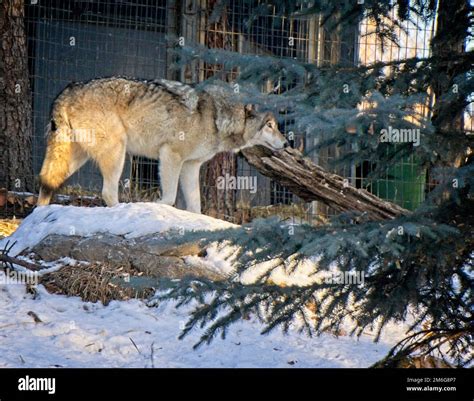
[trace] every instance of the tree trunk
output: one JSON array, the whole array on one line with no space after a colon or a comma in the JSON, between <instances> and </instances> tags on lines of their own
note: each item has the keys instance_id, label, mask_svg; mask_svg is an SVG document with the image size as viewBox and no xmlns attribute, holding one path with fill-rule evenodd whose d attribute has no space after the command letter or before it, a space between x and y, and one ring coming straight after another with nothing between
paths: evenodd
<instances>
[{"instance_id":1,"label":"tree trunk","mask_svg":"<svg viewBox=\"0 0 474 401\"><path fill-rule=\"evenodd\" d=\"M207 214L218 218L232 221L234 216L235 208L235 191L230 189L219 190L216 185L217 179L226 175L233 176L237 176L237 160L234 152L222 152L204 165L203 170L204 184L202 194L202 210ZM228 50L233 50L233 45L232 41L234 35L230 34L232 31L228 25L227 14L225 9L219 21L213 23L209 23L209 18L217 2L216 0L208 0L206 6L206 20L205 45L209 48L216 48ZM224 74L226 80L231 81L234 77L234 71L223 71L223 65L214 65L204 64L204 78L207 79L217 74Z\"/></svg>"},{"instance_id":2,"label":"tree trunk","mask_svg":"<svg viewBox=\"0 0 474 401\"><path fill-rule=\"evenodd\" d=\"M235 205L235 199L234 190L225 188L221 189L217 188L217 181L219 177L223 177L227 174L230 176L236 176L237 172L236 165L236 158L234 154L230 152L222 152L215 156L214 158L204 165L204 180L205 184L202 197L203 211L210 216L226 220L233 220Z\"/></svg>"},{"instance_id":3,"label":"tree trunk","mask_svg":"<svg viewBox=\"0 0 474 401\"><path fill-rule=\"evenodd\" d=\"M445 98L449 93L457 93L454 80L455 77L463 73L468 73L472 68L472 63L461 63L453 60L453 55L462 54L465 50L465 44L468 34L470 26L469 11L469 5L467 0L440 0L438 11L436 33L432 40L432 56L438 58L438 60L446 60L447 64L443 63L441 67L437 67L434 73L431 86L435 97L435 103L433 109L432 122L438 131L438 133L462 129L462 116L466 99L459 97L455 100Z\"/></svg>"},{"instance_id":4,"label":"tree trunk","mask_svg":"<svg viewBox=\"0 0 474 401\"><path fill-rule=\"evenodd\" d=\"M258 169L260 173L277 181L306 202L318 200L339 212L352 211L365 212L370 219L379 220L394 218L402 214L408 213L408 211L397 205L379 198L367 191L350 186L344 178L336 174L330 173L303 156L298 150L291 148L286 148L277 152L273 152L266 148L260 146L242 150L242 153L249 163Z\"/></svg>"},{"instance_id":5,"label":"tree trunk","mask_svg":"<svg viewBox=\"0 0 474 401\"><path fill-rule=\"evenodd\" d=\"M460 62L455 60L453 56L465 52L465 45L470 25L469 14L469 5L467 0L440 0L438 8L436 32L431 43L432 56L443 62L432 73L431 88L434 98L433 111L431 119L437 135L443 135L447 133L464 130L463 113L468 103L466 97L461 96L453 97L448 97L459 90L455 85L455 77L472 70L472 61ZM463 154L453 154L451 160L435 163L434 167L459 167L466 156ZM428 170L430 184L434 186L439 184L439 170L435 177L432 169Z\"/></svg>"},{"instance_id":6,"label":"tree trunk","mask_svg":"<svg viewBox=\"0 0 474 401\"><path fill-rule=\"evenodd\" d=\"M29 83L28 64L27 42L24 23L24 0L3 0L0 4L0 34L1 38L0 57L0 187L15 191L34 191L34 178L32 166L32 119L31 96Z\"/></svg>"}]
</instances>

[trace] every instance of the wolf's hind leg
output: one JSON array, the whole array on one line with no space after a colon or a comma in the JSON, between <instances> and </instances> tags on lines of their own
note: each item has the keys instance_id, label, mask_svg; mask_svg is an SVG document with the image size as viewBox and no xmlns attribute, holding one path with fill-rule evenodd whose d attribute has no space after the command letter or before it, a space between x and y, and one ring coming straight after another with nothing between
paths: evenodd
<instances>
[{"instance_id":1,"label":"wolf's hind leg","mask_svg":"<svg viewBox=\"0 0 474 401\"><path fill-rule=\"evenodd\" d=\"M181 172L180 178L180 182L186 204L186 210L196 213L201 213L200 183L199 179L200 169L202 163L199 161L186 161L183 165Z\"/></svg>"},{"instance_id":2,"label":"wolf's hind leg","mask_svg":"<svg viewBox=\"0 0 474 401\"><path fill-rule=\"evenodd\" d=\"M108 148L100 155L96 159L103 178L102 196L107 206L112 207L118 203L118 196L119 182L123 169L125 158L125 145L122 143L112 148Z\"/></svg>"},{"instance_id":3,"label":"wolf's hind leg","mask_svg":"<svg viewBox=\"0 0 474 401\"><path fill-rule=\"evenodd\" d=\"M158 203L161 203L173 206L175 204L180 173L183 163L181 156L175 152L174 152L165 144L160 150L159 158L160 168L160 182L162 195Z\"/></svg>"}]
</instances>

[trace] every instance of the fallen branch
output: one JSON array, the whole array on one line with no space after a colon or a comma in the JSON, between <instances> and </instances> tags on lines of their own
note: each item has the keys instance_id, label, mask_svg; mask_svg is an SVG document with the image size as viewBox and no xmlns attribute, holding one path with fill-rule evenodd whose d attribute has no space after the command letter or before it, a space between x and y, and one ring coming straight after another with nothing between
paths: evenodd
<instances>
[{"instance_id":1,"label":"fallen branch","mask_svg":"<svg viewBox=\"0 0 474 401\"><path fill-rule=\"evenodd\" d=\"M38 271L45 268L40 265L29 262L16 258L8 256L8 254L11 249L15 244L15 242L9 247L9 242L8 240L4 248L0 253L0 267L4 269L8 269L15 270L14 265L18 265L30 270L34 271Z\"/></svg>"},{"instance_id":2,"label":"fallen branch","mask_svg":"<svg viewBox=\"0 0 474 401\"><path fill-rule=\"evenodd\" d=\"M260 146L244 149L242 152L248 163L257 168L260 173L275 180L305 201L319 201L340 212L351 211L364 212L370 219L377 220L392 219L400 215L409 213L406 209L388 201L383 200L363 189L359 189L349 185L345 179L339 175L328 172L305 157L297 150L289 147L276 152Z\"/></svg>"}]
</instances>

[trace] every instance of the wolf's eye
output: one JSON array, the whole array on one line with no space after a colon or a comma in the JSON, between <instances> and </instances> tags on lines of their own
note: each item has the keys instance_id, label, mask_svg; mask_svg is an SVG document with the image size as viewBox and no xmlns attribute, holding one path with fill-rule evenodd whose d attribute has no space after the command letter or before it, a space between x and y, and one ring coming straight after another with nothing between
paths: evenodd
<instances>
[{"instance_id":1,"label":"wolf's eye","mask_svg":"<svg viewBox=\"0 0 474 401\"><path fill-rule=\"evenodd\" d=\"M266 125L271 128L273 128L273 124L270 120L269 123L268 121Z\"/></svg>"}]
</instances>

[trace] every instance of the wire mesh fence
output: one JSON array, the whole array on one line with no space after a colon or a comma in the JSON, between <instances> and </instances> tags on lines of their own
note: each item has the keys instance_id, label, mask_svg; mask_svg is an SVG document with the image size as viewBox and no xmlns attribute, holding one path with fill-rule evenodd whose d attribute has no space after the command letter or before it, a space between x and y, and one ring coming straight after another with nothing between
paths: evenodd
<instances>
[{"instance_id":1,"label":"wire mesh fence","mask_svg":"<svg viewBox=\"0 0 474 401\"><path fill-rule=\"evenodd\" d=\"M322 25L321 17L298 20L282 17L276 14L275 9L267 8L269 14L261 15L249 25L244 23L251 12L246 1L232 1L221 24L210 24L208 20L210 13L209 6L213 5L213 1L202 1L201 5L205 11L199 18L199 25L201 44L211 47L220 47L242 53L268 55L285 58L292 58L322 66L336 64L357 65L373 63L379 61L392 61L416 56L425 57L429 55L429 41L433 33L434 25L425 26L419 18L412 22L406 22L398 29L399 45L392 43L382 45L374 31L374 27L371 21L365 20L351 27L340 28L330 31ZM378 196L395 202L408 209L415 209L424 199L426 191L426 171L419 171L416 160L412 158L406 160L386 172L385 177L371 182L367 178L371 170L371 163L334 168L331 163L347 150L342 147L331 146L317 151L310 151L315 138L308 137L301 133L291 131L291 121L282 121L280 128L292 141L292 146L305 151L312 160L323 167L346 178L351 185L366 188ZM274 212L294 219L308 222L317 221L334 213L330 208L318 202L306 204L277 183L262 176L242 158L237 159L237 175L255 177L258 182L259 190L253 194L246 190L236 192L236 210L249 209L247 216L259 216ZM209 67L201 63L199 79L209 78L209 72L218 73L215 65ZM209 37L222 39L217 43L209 43ZM232 175L232 171L221 169L221 175ZM227 214L218 211L219 217L229 218ZM212 185L212 180L208 180L204 183L207 187ZM420 113L427 113L428 109L424 106ZM397 10L393 10L394 18Z\"/></svg>"},{"instance_id":2,"label":"wire mesh fence","mask_svg":"<svg viewBox=\"0 0 474 401\"><path fill-rule=\"evenodd\" d=\"M183 69L180 74L170 68L172 61L167 50L167 36L181 36L211 48L220 48L246 54L256 54L295 59L323 66L342 62L355 65L429 55L429 41L436 27L418 21L405 23L405 29L399 31L400 47L390 43L382 48L370 21L366 20L347 28L328 31L317 17L298 20L280 16L271 8L249 25L245 23L251 12L249 1L232 0L218 21L211 21L210 17L217 0L180 0L98 1L47 0L26 2L26 24L33 111L33 131L32 158L35 177L40 170L45 150L45 129L48 123L51 104L57 95L70 83L108 76L128 76L146 79L165 78L197 83L223 71L220 66L199 62L191 70ZM331 209L316 202L307 204L276 182L262 176L241 157L223 153L207 164L201 172L204 213L240 223L257 217L275 214L298 221L314 222L331 214ZM367 188L377 195L411 209L422 202L428 189L426 171L418 172L416 159L410 158L389 171L384 178L374 181L366 180L371 168L370 163L334 169L330 163L346 149L333 147L307 154L316 163L347 178L351 185ZM121 200L126 201L152 200L158 196L159 187L158 162L140 157L131 157L126 163L121 180ZM101 176L96 166L89 162L70 178L61 192L72 204L100 204ZM284 121L280 127L294 147L304 151L310 149L313 139L292 130L291 121ZM216 188L217 177L245 177L256 185L251 188ZM0 209L4 215L22 215L31 210L14 201ZM466 111L465 124L472 128L473 105ZM222 78L232 81L237 71L225 71ZM429 109L421 107L420 113L427 113Z\"/></svg>"},{"instance_id":3,"label":"wire mesh fence","mask_svg":"<svg viewBox=\"0 0 474 401\"><path fill-rule=\"evenodd\" d=\"M116 76L140 77L144 79L175 78L168 68L166 35L177 33L175 2L163 0L115 1L34 0L25 2L25 26L27 35L28 63L32 93L33 117L32 164L36 179L40 170L46 148L45 131L49 122L51 105L59 93L70 83L86 81L99 77ZM121 180L122 199L126 201L150 198L150 192L158 190L158 161L137 157L131 157L127 160ZM89 162L71 177L60 191L63 196L56 197L56 201L70 201L76 204L100 204L100 200L93 198L100 194L102 179L97 167ZM31 210L11 195L3 210L4 215L23 215Z\"/></svg>"},{"instance_id":4,"label":"wire mesh fence","mask_svg":"<svg viewBox=\"0 0 474 401\"><path fill-rule=\"evenodd\" d=\"M315 63L321 66L341 62L356 64L357 25L335 33L321 27L321 18L295 19L287 18L277 14L275 8L267 8L268 14L261 14L250 24L245 23L253 11L249 6L249 2L242 0L231 1L218 24L209 21L215 1L209 0L201 0L200 4L202 12L196 15L199 43L210 48L220 48L246 54L272 56ZM307 204L278 183L263 176L240 156L236 160L236 169L231 161L233 156L228 154L226 163L222 163L222 159L211 163L213 174L207 175L203 185L208 199L221 198L221 202L210 202L211 214L240 223L248 219L275 214L298 221L317 221L320 214L326 215L328 211L321 206L317 209L315 204ZM224 193L219 193L215 186L217 176L234 176L252 177L258 184L258 191L251 191L247 189L236 189L231 197ZM292 131L292 121L284 118L280 123L280 129L294 147L304 151L308 138L302 133ZM197 80L204 80L215 74L224 79L232 80L232 71L223 71L222 66L200 63L197 67L199 71ZM283 83L270 83L263 91L271 89L273 93L280 93L288 89ZM308 154L314 161L323 163L324 159L323 154ZM348 176L349 172L341 170L338 173ZM225 203L230 198L233 203L230 207ZM229 214L228 209L233 209L235 213ZM261 2L252 5L257 8Z\"/></svg>"},{"instance_id":5,"label":"wire mesh fence","mask_svg":"<svg viewBox=\"0 0 474 401\"><path fill-rule=\"evenodd\" d=\"M168 13L173 10L168 8L165 1L138 1L133 3L109 1L88 2L68 1L44 1L28 4L27 9L27 28L31 83L33 90L34 126L33 159L34 172L39 172L45 149L44 132L48 123L50 107L54 99L69 83L84 81L99 77L114 76L128 76L149 79L166 76L167 67L165 34L176 26L169 26ZM97 169L90 162L69 180L69 185L82 187L87 190L95 191L100 189L101 179ZM142 160L135 166L129 161L122 178L139 177L141 186L155 185L156 177L152 167L156 163Z\"/></svg>"}]
</instances>

